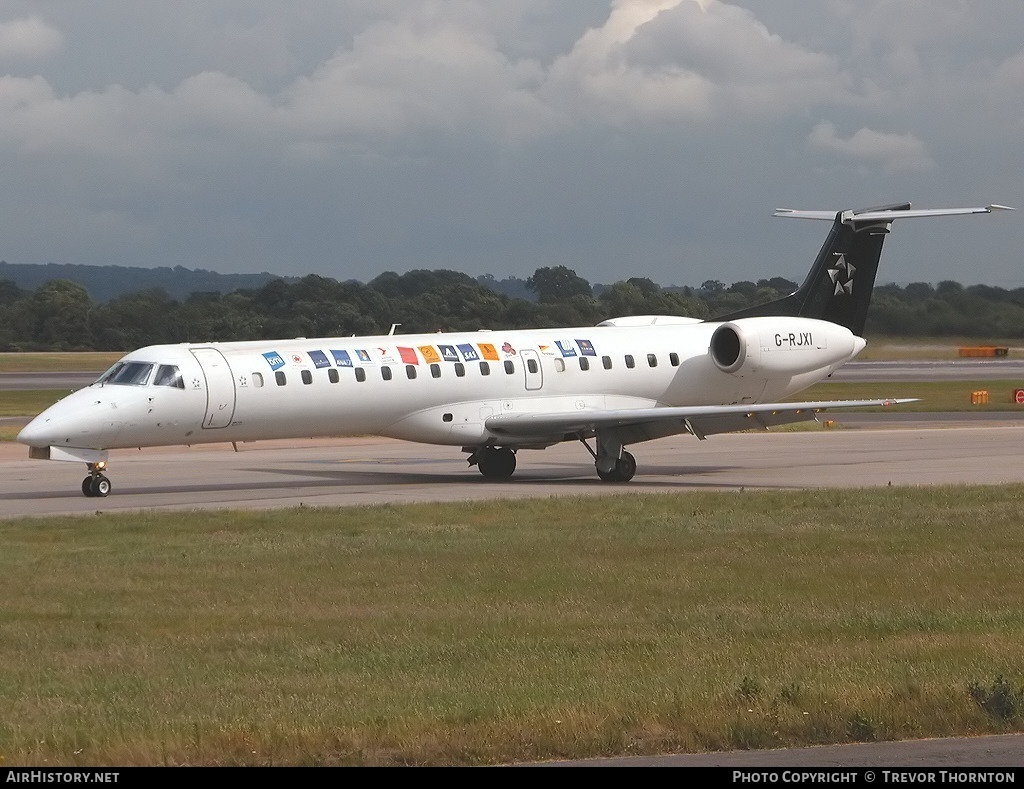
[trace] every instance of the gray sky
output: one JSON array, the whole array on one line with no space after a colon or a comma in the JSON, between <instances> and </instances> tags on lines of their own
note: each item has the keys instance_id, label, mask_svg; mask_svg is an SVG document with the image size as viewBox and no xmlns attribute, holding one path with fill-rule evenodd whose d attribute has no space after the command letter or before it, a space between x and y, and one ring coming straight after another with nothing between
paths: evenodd
<instances>
[{"instance_id":1,"label":"gray sky","mask_svg":"<svg viewBox=\"0 0 1024 789\"><path fill-rule=\"evenodd\" d=\"M886 243L879 282L942 281L1024 287L1024 152L1024 3L1020 0L503 0L178 0L161 4L130 0L0 0L0 258L10 263L73 263L200 268L226 273L314 274L367 281L383 271L447 268L478 274L525 277L541 266L566 265L594 284L643 275L663 285L784 277L800 281L829 227L824 223L770 217L776 207L839 210L907 200L922 208L1003 203L1023 210L987 216L902 220Z\"/></svg>"}]
</instances>

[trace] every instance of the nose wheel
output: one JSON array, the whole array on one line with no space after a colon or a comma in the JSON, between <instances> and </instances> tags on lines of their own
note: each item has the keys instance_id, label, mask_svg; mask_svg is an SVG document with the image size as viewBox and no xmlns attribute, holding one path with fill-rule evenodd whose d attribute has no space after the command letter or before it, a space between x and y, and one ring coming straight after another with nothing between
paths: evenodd
<instances>
[{"instance_id":1,"label":"nose wheel","mask_svg":"<svg viewBox=\"0 0 1024 789\"><path fill-rule=\"evenodd\" d=\"M105 497L109 495L112 488L110 480L102 473L106 465L103 461L93 464L88 464L90 474L83 479L81 488L83 493L86 497Z\"/></svg>"}]
</instances>

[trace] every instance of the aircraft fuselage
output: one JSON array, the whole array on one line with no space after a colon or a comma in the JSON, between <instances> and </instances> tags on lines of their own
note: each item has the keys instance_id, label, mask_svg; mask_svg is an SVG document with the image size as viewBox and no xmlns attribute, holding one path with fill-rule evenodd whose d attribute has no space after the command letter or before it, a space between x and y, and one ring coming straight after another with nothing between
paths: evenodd
<instances>
[{"instance_id":1,"label":"aircraft fuselage","mask_svg":"<svg viewBox=\"0 0 1024 789\"><path fill-rule=\"evenodd\" d=\"M859 352L864 343L845 328L815 319L748 318L732 323L743 331L743 359L733 361L735 369L727 371L711 349L712 336L722 324L695 322L626 327L610 325L573 329L454 333L149 346L129 353L118 364L147 367L125 382L100 381L61 400L37 418L18 440L37 446L98 449L327 436L380 435L424 443L464 446L482 445L497 438L485 427L487 418L501 414L753 403L783 399L822 379ZM176 368L178 385L162 385L155 380L161 367ZM517 443L502 436L503 446Z\"/></svg>"}]
</instances>

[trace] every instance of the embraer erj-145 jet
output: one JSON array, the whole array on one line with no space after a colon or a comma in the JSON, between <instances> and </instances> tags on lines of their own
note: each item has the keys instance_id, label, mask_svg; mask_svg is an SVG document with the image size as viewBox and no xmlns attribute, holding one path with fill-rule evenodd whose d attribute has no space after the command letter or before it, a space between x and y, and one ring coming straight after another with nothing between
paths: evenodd
<instances>
[{"instance_id":1,"label":"embraer erj-145 jet","mask_svg":"<svg viewBox=\"0 0 1024 789\"><path fill-rule=\"evenodd\" d=\"M804 283L788 297L708 320L671 316L621 316L590 327L185 344L150 346L128 353L94 383L63 398L29 423L16 439L30 447L30 458L85 462L89 469L81 488L86 496L108 496L112 486L105 472L110 449L272 439L374 435L461 448L484 477L499 479L513 475L519 449L542 449L561 442L579 441L593 458L600 479L624 483L633 477L638 465L626 446L686 432L702 440L709 435L811 420L826 409L892 405L906 400L781 402L833 373L864 349L863 329L883 242L894 219L985 213L1007 206L916 210L907 204L837 212L778 210L776 216L832 220L832 227Z\"/></svg>"}]
</instances>

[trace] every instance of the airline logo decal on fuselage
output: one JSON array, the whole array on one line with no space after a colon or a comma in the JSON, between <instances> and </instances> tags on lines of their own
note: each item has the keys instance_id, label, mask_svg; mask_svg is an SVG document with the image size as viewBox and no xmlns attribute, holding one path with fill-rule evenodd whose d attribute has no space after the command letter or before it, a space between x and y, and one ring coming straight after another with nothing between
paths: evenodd
<instances>
[{"instance_id":1,"label":"airline logo decal on fuselage","mask_svg":"<svg viewBox=\"0 0 1024 789\"><path fill-rule=\"evenodd\" d=\"M495 345L488 343L458 343L454 345L424 345L413 347L397 346L393 349L386 347L375 348L382 364L400 363L419 365L421 356L426 363L451 362L478 362L482 360L499 361L501 356ZM307 356L317 370L334 366L351 368L359 364L375 364L374 359L366 349L331 349L306 351ZM540 353L549 356L559 354L563 357L596 356L596 351L591 341L584 339L557 340L552 344L540 343L536 346ZM285 358L278 352L267 352L262 354L273 371L277 371L287 365ZM517 350L507 341L501 345L501 352L508 356L517 356ZM292 353L289 358L295 364L305 364L305 358L298 353ZM780 347L789 342L786 335L776 335L777 343ZM793 341L793 347L810 344L809 333L807 343L801 343L799 337Z\"/></svg>"},{"instance_id":2,"label":"airline logo decal on fuselage","mask_svg":"<svg viewBox=\"0 0 1024 789\"><path fill-rule=\"evenodd\" d=\"M464 343L457 346L463 357L468 362L479 361L479 355L474 347L468 343Z\"/></svg>"},{"instance_id":3,"label":"airline logo decal on fuselage","mask_svg":"<svg viewBox=\"0 0 1024 789\"><path fill-rule=\"evenodd\" d=\"M331 362L321 350L307 352L315 367L319 369L331 366Z\"/></svg>"},{"instance_id":4,"label":"airline logo decal on fuselage","mask_svg":"<svg viewBox=\"0 0 1024 789\"><path fill-rule=\"evenodd\" d=\"M556 344L563 357L576 357L577 355L576 349L573 346L571 341L555 340Z\"/></svg>"},{"instance_id":5,"label":"airline logo decal on fuselage","mask_svg":"<svg viewBox=\"0 0 1024 789\"><path fill-rule=\"evenodd\" d=\"M588 356L596 356L596 352L592 344L589 340L581 339L576 339L576 343L582 354Z\"/></svg>"},{"instance_id":6,"label":"airline logo decal on fuselage","mask_svg":"<svg viewBox=\"0 0 1024 789\"><path fill-rule=\"evenodd\" d=\"M424 346L418 346L418 349L423 357L427 364L440 362L442 360L437 350L433 346L428 345Z\"/></svg>"},{"instance_id":7,"label":"airline logo decal on fuselage","mask_svg":"<svg viewBox=\"0 0 1024 789\"><path fill-rule=\"evenodd\" d=\"M269 352L261 354L267 361L272 370L276 371L285 366L285 362L281 355L276 352Z\"/></svg>"},{"instance_id":8,"label":"airline logo decal on fuselage","mask_svg":"<svg viewBox=\"0 0 1024 789\"><path fill-rule=\"evenodd\" d=\"M453 345L438 345L437 347L443 360L450 362L458 362L460 359Z\"/></svg>"}]
</instances>

